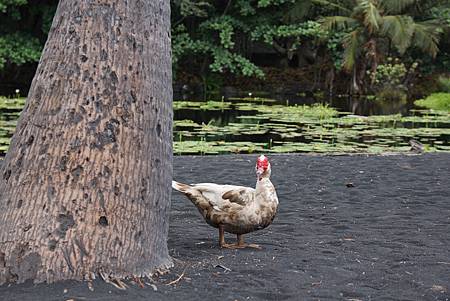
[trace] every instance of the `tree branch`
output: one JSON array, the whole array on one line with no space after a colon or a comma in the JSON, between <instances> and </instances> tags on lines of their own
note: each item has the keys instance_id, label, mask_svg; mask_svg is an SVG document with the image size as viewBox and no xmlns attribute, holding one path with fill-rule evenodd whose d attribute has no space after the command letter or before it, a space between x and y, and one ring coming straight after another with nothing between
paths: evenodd
<instances>
[{"instance_id":1,"label":"tree branch","mask_svg":"<svg viewBox=\"0 0 450 301\"><path fill-rule=\"evenodd\" d=\"M226 13L227 13L229 8L230 8L232 0L229 0L223 12L222 16L226 15Z\"/></svg>"}]
</instances>

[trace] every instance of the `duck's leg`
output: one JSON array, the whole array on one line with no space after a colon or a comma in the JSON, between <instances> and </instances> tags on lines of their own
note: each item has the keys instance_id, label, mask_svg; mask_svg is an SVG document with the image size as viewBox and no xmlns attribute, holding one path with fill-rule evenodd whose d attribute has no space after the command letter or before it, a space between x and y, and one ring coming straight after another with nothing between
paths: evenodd
<instances>
[{"instance_id":1,"label":"duck's leg","mask_svg":"<svg viewBox=\"0 0 450 301\"><path fill-rule=\"evenodd\" d=\"M224 240L221 240L220 245L221 248L236 249L241 249L249 247L249 248L262 249L259 245L253 244L247 244L244 242L244 238L242 234L238 234L237 237L237 243L233 244L226 244ZM221 236L220 227L219 228L219 238L222 237L223 239L223 236Z\"/></svg>"},{"instance_id":2,"label":"duck's leg","mask_svg":"<svg viewBox=\"0 0 450 301\"><path fill-rule=\"evenodd\" d=\"M222 248L226 248L227 245L225 241L224 234L224 229L223 225L219 225L219 246Z\"/></svg>"},{"instance_id":3,"label":"duck's leg","mask_svg":"<svg viewBox=\"0 0 450 301\"><path fill-rule=\"evenodd\" d=\"M255 244L245 244L244 239L244 238L243 234L237 234L237 243L236 247L239 248L246 248L246 247L258 249L262 249L259 245Z\"/></svg>"},{"instance_id":4,"label":"duck's leg","mask_svg":"<svg viewBox=\"0 0 450 301\"><path fill-rule=\"evenodd\" d=\"M233 244L228 244L225 242L224 233L224 227L223 225L219 225L219 245L221 248L236 249L241 249L249 247L249 248L262 249L259 245L253 244L245 244L243 234L237 234L237 243Z\"/></svg>"},{"instance_id":5,"label":"duck's leg","mask_svg":"<svg viewBox=\"0 0 450 301\"><path fill-rule=\"evenodd\" d=\"M225 242L224 233L224 226L220 224L219 227L219 245L221 248L234 249L238 248L237 244L228 244Z\"/></svg>"}]
</instances>

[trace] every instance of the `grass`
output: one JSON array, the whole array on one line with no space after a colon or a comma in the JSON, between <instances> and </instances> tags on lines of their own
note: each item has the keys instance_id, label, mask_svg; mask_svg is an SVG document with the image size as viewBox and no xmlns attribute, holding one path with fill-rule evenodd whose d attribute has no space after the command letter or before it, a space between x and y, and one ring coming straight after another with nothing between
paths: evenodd
<instances>
[{"instance_id":1,"label":"grass","mask_svg":"<svg viewBox=\"0 0 450 301\"><path fill-rule=\"evenodd\" d=\"M424 99L418 100L414 103L418 106L424 107L430 109L441 111L445 111L450 112L450 93L446 93L442 92L440 93L434 93Z\"/></svg>"}]
</instances>

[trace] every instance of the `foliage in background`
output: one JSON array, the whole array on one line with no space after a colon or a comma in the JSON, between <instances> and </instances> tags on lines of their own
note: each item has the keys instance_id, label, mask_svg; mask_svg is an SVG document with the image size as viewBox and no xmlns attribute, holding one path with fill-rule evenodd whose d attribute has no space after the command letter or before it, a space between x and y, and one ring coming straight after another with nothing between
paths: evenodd
<instances>
[{"instance_id":1,"label":"foliage in background","mask_svg":"<svg viewBox=\"0 0 450 301\"><path fill-rule=\"evenodd\" d=\"M450 77L444 76L440 76L438 79L438 84L440 93L433 93L424 99L422 99L415 101L416 105L430 109L450 112Z\"/></svg>"},{"instance_id":2,"label":"foliage in background","mask_svg":"<svg viewBox=\"0 0 450 301\"><path fill-rule=\"evenodd\" d=\"M438 78L438 82L441 93L442 92L450 93L450 77L441 76Z\"/></svg>"},{"instance_id":3,"label":"foliage in background","mask_svg":"<svg viewBox=\"0 0 450 301\"><path fill-rule=\"evenodd\" d=\"M311 5L304 5L304 1L246 1L242 0L221 2L222 6L215 1L198 3L188 0L172 1L173 45L173 51L175 67L183 60L190 62L194 61L193 67L198 64L198 73L204 74L210 71L220 73L229 72L246 76L264 77L261 69L253 63L250 58L254 47L262 48L266 47L265 51L275 51L290 59L304 41L311 40L325 36L325 32L316 21L305 19Z\"/></svg>"},{"instance_id":4,"label":"foliage in background","mask_svg":"<svg viewBox=\"0 0 450 301\"><path fill-rule=\"evenodd\" d=\"M9 5L11 7L14 6L18 6L25 5L27 2L27 0L0 0L0 12L2 13L6 13Z\"/></svg>"},{"instance_id":5,"label":"foliage in background","mask_svg":"<svg viewBox=\"0 0 450 301\"><path fill-rule=\"evenodd\" d=\"M439 52L439 41L444 28L436 17L427 16L419 5L419 0L358 0L354 1L338 1L343 3L340 15L322 17L321 22L324 28L332 32L346 32L342 39L344 50L342 67L352 74L352 89L356 92L362 90L367 68L373 74L377 72L378 65L382 62L385 56L391 53L395 53L400 56L404 56L408 51L419 50L424 54L434 58Z\"/></svg>"},{"instance_id":6,"label":"foliage in background","mask_svg":"<svg viewBox=\"0 0 450 301\"><path fill-rule=\"evenodd\" d=\"M414 79L418 65L417 61L408 66L397 58L388 57L385 63L378 65L375 71L367 71L372 85L372 90L375 92L379 99L388 100L402 100L407 98L407 93L410 82Z\"/></svg>"},{"instance_id":7,"label":"foliage in background","mask_svg":"<svg viewBox=\"0 0 450 301\"><path fill-rule=\"evenodd\" d=\"M434 93L427 97L427 98L415 101L415 104L419 106L435 110L443 111L447 111L450 112L450 93L445 93L441 92L443 93Z\"/></svg>"},{"instance_id":8,"label":"foliage in background","mask_svg":"<svg viewBox=\"0 0 450 301\"><path fill-rule=\"evenodd\" d=\"M15 0L0 0L0 70L10 65L15 65L19 66L28 63L34 63L38 61L49 30L56 7L57 1Z\"/></svg>"},{"instance_id":9,"label":"foliage in background","mask_svg":"<svg viewBox=\"0 0 450 301\"><path fill-rule=\"evenodd\" d=\"M172 35L174 74L185 71L198 77L206 90L213 86L212 82L219 82L214 74L224 77L232 75L239 76L265 78L261 62L269 63L280 68L306 67L313 71L314 80L333 81L337 72L351 83L351 92L362 93L378 90L370 74L379 73L378 66L388 64L387 57L397 57L404 66L411 66L412 62L420 61L420 68L414 72L426 74L450 69L450 4L445 0L268 0L172 0ZM58 0L0 0L0 73L9 67L38 62ZM328 78L320 77L321 70L326 70ZM258 59L257 54L268 55ZM363 86L370 90L364 92Z\"/></svg>"},{"instance_id":10,"label":"foliage in background","mask_svg":"<svg viewBox=\"0 0 450 301\"><path fill-rule=\"evenodd\" d=\"M30 36L15 33L7 35L0 36L0 70L8 64L22 65L26 63L35 62L39 60L41 54L42 48L41 44L37 38Z\"/></svg>"}]
</instances>

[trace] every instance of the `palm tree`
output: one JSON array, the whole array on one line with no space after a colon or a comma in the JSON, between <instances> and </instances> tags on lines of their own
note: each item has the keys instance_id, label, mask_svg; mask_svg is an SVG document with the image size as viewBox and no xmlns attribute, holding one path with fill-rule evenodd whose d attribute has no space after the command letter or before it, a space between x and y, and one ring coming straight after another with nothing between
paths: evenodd
<instances>
[{"instance_id":1,"label":"palm tree","mask_svg":"<svg viewBox=\"0 0 450 301\"><path fill-rule=\"evenodd\" d=\"M344 31L348 33L343 38L344 55L343 68L352 73L352 83L351 88L352 92L359 92L367 67L375 71L384 53L389 52L393 47L401 56L408 48L416 48L428 55L435 57L439 50L438 46L441 29L441 25L435 20L416 21L411 15L406 14L406 10L420 10L420 0L356 0L352 1L341 1L344 5L339 6L340 15L325 17L321 19L322 24L328 31Z\"/></svg>"}]
</instances>

